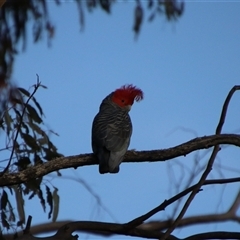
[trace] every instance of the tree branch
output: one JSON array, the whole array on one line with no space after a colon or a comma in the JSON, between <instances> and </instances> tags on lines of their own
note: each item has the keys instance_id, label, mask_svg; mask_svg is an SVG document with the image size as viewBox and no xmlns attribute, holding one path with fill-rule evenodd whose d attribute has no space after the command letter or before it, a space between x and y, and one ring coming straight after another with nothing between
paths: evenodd
<instances>
[{"instance_id":1,"label":"tree branch","mask_svg":"<svg viewBox=\"0 0 240 240\"><path fill-rule=\"evenodd\" d=\"M80 225L77 224L78 230L90 233L104 235L109 236L113 234L120 234L129 235L125 233L139 234L143 234L144 237L155 236L155 234L171 225L173 221L164 221L159 223L158 227L149 227L151 223L141 224L146 220L158 212L164 210L168 206L179 199L192 191L197 185L193 185L180 193L169 199L165 201L158 206L147 213L129 222L124 224L106 223L97 222L79 221ZM235 216L235 213L229 213L229 210L227 213L221 214L203 215L205 216L190 217L182 220L178 226L182 226L187 225L201 223L204 221L208 222L223 221L229 220L238 221L240 220L240 218ZM43 224L36 226L31 227L31 233L44 233L48 232L55 231L61 227L70 225L73 223L70 221L66 221L55 223ZM219 179L210 180L206 180L203 185L222 184L240 182L240 176L239 178ZM55 236L61 236L65 235L69 236L71 231L72 227L68 227L59 231ZM110 226L108 230L101 231L102 227ZM12 235L5 235L6 239L10 239ZM98 225L95 229L92 229L92 224ZM235 200L233 204L234 206L236 201ZM132 236L138 236L137 234ZM132 232L133 228L135 230ZM172 235L169 239L173 237ZM149 234L152 233L153 235ZM83 228L80 227L83 226ZM163 236L163 234L160 235Z\"/></svg>"},{"instance_id":2,"label":"tree branch","mask_svg":"<svg viewBox=\"0 0 240 240\"><path fill-rule=\"evenodd\" d=\"M176 228L182 228L187 226L191 226L199 224L219 223L229 221L233 222L240 223L240 217L236 216L231 216L230 217L228 213L223 213L219 214L213 214L199 215L188 217L186 217L182 219L181 220ZM139 228L144 230L153 231L163 231L168 228L170 227L173 222L173 220L169 219L171 220L161 221L151 221L143 224L138 227Z\"/></svg>"},{"instance_id":3,"label":"tree branch","mask_svg":"<svg viewBox=\"0 0 240 240\"><path fill-rule=\"evenodd\" d=\"M39 239L46 240L74 240L78 239L78 235L72 236L65 236L66 231L68 234L77 231L100 232L104 233L109 232L113 234L125 235L126 236L139 237L151 239L160 239L164 234L158 231L148 231L136 228L132 229L128 231L125 230L123 225L119 224L104 222L82 221L77 221L75 222L71 222L61 227L55 235L49 237L37 238L39 237L29 236L28 238L24 237L15 238L18 240L41 240ZM240 232L207 232L205 233L201 233L194 235L188 237L181 240L211 239L240 239ZM170 240L180 240L180 239L172 235L170 235L165 239Z\"/></svg>"},{"instance_id":4,"label":"tree branch","mask_svg":"<svg viewBox=\"0 0 240 240\"><path fill-rule=\"evenodd\" d=\"M236 215L238 209L240 205L240 191L239 191L233 203L230 207L229 210L223 213L219 214L212 214L200 215L188 217L185 218L180 221L177 227L182 227L199 224L214 223L226 221L232 221L240 223L240 217ZM171 220L161 221L152 221L141 225L140 228L145 230L162 231L166 229L171 225L173 221L170 219ZM236 179L232 178L234 179L221 179L209 180L205 181L204 185L213 184L217 184L228 183L238 181L240 180L240 178L236 178ZM193 185L191 188L194 187Z\"/></svg>"},{"instance_id":5,"label":"tree branch","mask_svg":"<svg viewBox=\"0 0 240 240\"><path fill-rule=\"evenodd\" d=\"M220 134L218 135L214 135L201 137L193 139L187 142L172 148L162 150L142 151L128 151L125 157L124 162L151 162L164 161L172 159L181 156L185 156L190 153L197 150L209 148L219 144L223 144L234 145L240 147L240 135L234 134ZM64 157L58 158L45 163L40 165L29 167L27 169L17 173L6 173L2 176L0 176L0 187L13 185L18 184L47 175L47 174L58 170L63 169L74 167L75 168L85 166L98 164L96 159L93 154L80 154L80 155Z\"/></svg>"},{"instance_id":6,"label":"tree branch","mask_svg":"<svg viewBox=\"0 0 240 240\"><path fill-rule=\"evenodd\" d=\"M202 233L190 236L182 240L186 240L209 239L240 239L240 233L238 232L225 232L221 231L223 232L210 232Z\"/></svg>"},{"instance_id":7,"label":"tree branch","mask_svg":"<svg viewBox=\"0 0 240 240\"><path fill-rule=\"evenodd\" d=\"M232 215L236 216L236 213L240 205L240 190L239 190L237 195L233 203L229 209L228 212L230 214L234 214Z\"/></svg>"},{"instance_id":8,"label":"tree branch","mask_svg":"<svg viewBox=\"0 0 240 240\"><path fill-rule=\"evenodd\" d=\"M191 192L196 188L197 184L194 185L184 190L170 199L166 200L158 206L147 213L125 224L125 228L128 229L134 228L138 226L151 217L158 212L164 210L165 208L181 198ZM203 184L203 185L218 184L231 183L240 182L240 177L238 178L224 179L206 180Z\"/></svg>"},{"instance_id":9,"label":"tree branch","mask_svg":"<svg viewBox=\"0 0 240 240\"><path fill-rule=\"evenodd\" d=\"M173 223L171 227L166 231L162 240L164 240L172 233L179 223L183 217L194 198L205 181L209 173L211 172L213 164L220 149L219 144L218 144L216 145L215 145L211 155L208 162L207 166L200 179L196 186L193 190L192 192L185 203L181 211L176 219ZM218 125L216 129L215 134L217 135L221 134L221 131L226 117L228 106L230 102L231 98L235 92L235 91L240 90L240 86L235 86L229 91L228 95L225 100L222 109L221 114Z\"/></svg>"}]
</instances>

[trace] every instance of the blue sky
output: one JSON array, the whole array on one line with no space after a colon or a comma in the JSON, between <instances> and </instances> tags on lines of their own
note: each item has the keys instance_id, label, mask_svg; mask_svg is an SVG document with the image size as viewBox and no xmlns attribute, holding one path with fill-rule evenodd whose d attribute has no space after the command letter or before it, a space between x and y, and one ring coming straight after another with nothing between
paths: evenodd
<instances>
[{"instance_id":1,"label":"blue sky","mask_svg":"<svg viewBox=\"0 0 240 240\"><path fill-rule=\"evenodd\" d=\"M169 148L195 137L214 134L219 118L222 105L229 90L235 85L240 84L240 28L239 1L196 1L186 2L184 15L179 21L170 23L163 17L157 18L151 23L147 22L147 13L137 42L132 31L135 2L123 3L119 2L113 6L112 13L108 15L98 9L90 13L85 12L85 29L80 31L77 6L71 1L58 7L49 1L51 19L56 27L56 35L51 47L47 47L46 39L36 45L32 44L32 38L30 33L27 50L17 56L13 80L27 89L36 82L36 73L40 76L40 80L49 90L38 90L36 97L43 107L46 117L44 121L49 128L59 133L59 137L51 136L52 141L65 156L91 152L91 124L103 98L112 91L126 83L131 83L138 86L144 91L145 97L142 102L134 104L130 113L133 124L133 133L129 149L146 150ZM181 173L178 162L192 169L195 165L194 158L198 156L194 153L170 161L155 163L122 164L120 173L115 175L100 175L96 166L61 171L64 176L59 180L54 172L47 179L59 189L61 206L58 219L106 221L123 223L147 212L176 193L175 183L170 170L178 183L183 178L182 191L188 178L187 172ZM222 212L228 208L239 188L239 183L225 187L217 186L206 186L203 192L199 193L187 212L186 216L198 214ZM219 154L209 178L219 178L219 170L227 177L239 177L239 150L235 147L226 147ZM239 108L240 94L238 91L232 99L223 129L223 133L239 133ZM220 230L237 231L240 227L230 222L222 224L210 224L206 226L190 227L173 232L177 237L184 237L199 232ZM32 201L26 200L26 215L32 214L34 224L47 221L47 214L43 213L37 198ZM98 206L95 199L82 184L66 179L69 177L84 180L100 198L103 204L113 215L114 219L102 208ZM155 215L152 219L162 221L173 214L173 208L169 207L164 211ZM198 151L199 156L207 155L197 161L204 166L209 155L209 150ZM238 170L238 173L224 170L224 167L219 168L219 163ZM93 239L97 236L79 234L81 238ZM123 236L114 236L113 239L130 239ZM199 176L192 181L193 185L199 178ZM193 130L195 134L186 130Z\"/></svg>"}]
</instances>

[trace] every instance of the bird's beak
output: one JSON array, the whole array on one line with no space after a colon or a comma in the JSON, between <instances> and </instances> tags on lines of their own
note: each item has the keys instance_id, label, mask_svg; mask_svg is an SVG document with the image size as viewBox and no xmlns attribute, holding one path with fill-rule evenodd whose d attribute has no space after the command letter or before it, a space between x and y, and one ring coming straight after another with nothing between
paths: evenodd
<instances>
[{"instance_id":1,"label":"bird's beak","mask_svg":"<svg viewBox=\"0 0 240 240\"><path fill-rule=\"evenodd\" d=\"M126 108L129 112L131 109L131 105L127 105Z\"/></svg>"}]
</instances>

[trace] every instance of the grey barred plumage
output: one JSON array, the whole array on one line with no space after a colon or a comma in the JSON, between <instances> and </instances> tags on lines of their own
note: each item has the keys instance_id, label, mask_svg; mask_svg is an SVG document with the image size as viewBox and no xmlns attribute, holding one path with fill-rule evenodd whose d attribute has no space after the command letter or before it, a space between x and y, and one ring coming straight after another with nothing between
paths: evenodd
<instances>
[{"instance_id":1,"label":"grey barred plumage","mask_svg":"<svg viewBox=\"0 0 240 240\"><path fill-rule=\"evenodd\" d=\"M132 94L130 99L128 99L129 95L123 95L120 100L118 95L118 100L113 100L115 92L111 92L102 102L100 106L98 114L94 117L92 128L92 148L94 153L97 157L99 161L99 171L101 174L106 173L115 173L119 172L119 166L122 161L127 150L129 146L132 133L132 125L130 117L128 113L134 100L132 97L136 95ZM138 91L134 86L134 91Z\"/></svg>"}]
</instances>

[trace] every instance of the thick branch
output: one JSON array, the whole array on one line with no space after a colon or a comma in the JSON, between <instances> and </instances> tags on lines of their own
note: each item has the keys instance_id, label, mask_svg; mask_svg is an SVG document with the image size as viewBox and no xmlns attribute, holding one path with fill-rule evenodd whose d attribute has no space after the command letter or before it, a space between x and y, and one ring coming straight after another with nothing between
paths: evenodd
<instances>
[{"instance_id":1,"label":"thick branch","mask_svg":"<svg viewBox=\"0 0 240 240\"><path fill-rule=\"evenodd\" d=\"M92 223L89 225L87 221L80 221L81 225L86 223L88 229L78 229L79 231L83 231L91 233L109 236L116 233L121 234L120 232L124 231L124 235L129 235L125 233L139 234L143 234L143 236L155 236L156 233L159 234L159 231L163 230L172 225L172 221L165 221L158 223L151 223L141 224L146 220L158 212L164 210L168 206L182 197L189 193L194 189L196 185L193 185L171 198L163 202L158 206L147 213L125 224L99 223L100 225L94 230L91 229ZM240 222L240 217L237 217L235 212L229 210L225 213L221 214L215 214L199 216L191 217L181 220L178 227L184 226L192 224L197 224L205 222L214 222L231 220ZM45 233L54 231L58 230L62 226L67 226L72 221L65 221L63 222L42 224L31 228L31 233L37 234L38 233ZM239 178L219 179L210 180L206 180L203 185L224 184L240 182L240 176ZM67 227L66 229L59 230L55 236L63 236L64 234L70 236L72 229ZM238 206L237 204L239 196L238 194L232 206L235 206L235 211L237 211ZM102 227L107 227L105 226L110 226L110 230L102 231ZM11 235L6 235L4 236L7 240L12 237ZM98 225L98 221L93 223ZM101 229L97 228L100 227Z\"/></svg>"},{"instance_id":2,"label":"thick branch","mask_svg":"<svg viewBox=\"0 0 240 240\"><path fill-rule=\"evenodd\" d=\"M128 151L125 157L124 162L151 162L164 161L175 158L181 156L185 156L190 153L197 150L209 148L219 144L223 144L234 145L240 147L240 135L234 134L218 134L220 135L203 136L205 137L196 138L187 142L172 148L162 150L140 151ZM62 169L74 167L74 168L84 166L97 164L97 161L93 154L80 154L80 155L58 158L40 165L32 167L18 173L6 173L0 177L0 186L8 186L22 183L36 178L41 177L49 173Z\"/></svg>"},{"instance_id":3,"label":"thick branch","mask_svg":"<svg viewBox=\"0 0 240 240\"><path fill-rule=\"evenodd\" d=\"M194 225L201 224L216 223L230 221L240 223L240 217L236 216L229 216L229 214L227 213L222 213L220 214L213 214L199 215L183 218L179 223L177 227L178 228ZM168 220L164 221L152 221L144 224L139 227L141 229L152 231L162 231L168 228L173 222L172 220Z\"/></svg>"},{"instance_id":4,"label":"thick branch","mask_svg":"<svg viewBox=\"0 0 240 240\"><path fill-rule=\"evenodd\" d=\"M39 238L32 236L28 238L23 238L21 237L16 239L27 240L55 240L78 239L76 236L69 236L72 232L79 231L83 231L100 232L104 233L105 232L122 235L138 237L146 238L151 239L158 239L162 237L163 233L156 231L148 231L136 228L126 231L123 224L119 224L103 222L81 221L72 222L62 226L56 234L52 236L43 238ZM240 232L205 232L207 233L202 233L187 237L182 240L199 239L240 239ZM171 235L165 239L169 240L180 240L180 239L172 235Z\"/></svg>"},{"instance_id":5,"label":"thick branch","mask_svg":"<svg viewBox=\"0 0 240 240\"><path fill-rule=\"evenodd\" d=\"M221 231L223 232L210 232L202 233L190 236L182 240L189 240L206 239L229 239L227 240L232 239L240 239L240 233L238 232L225 232Z\"/></svg>"}]
</instances>

